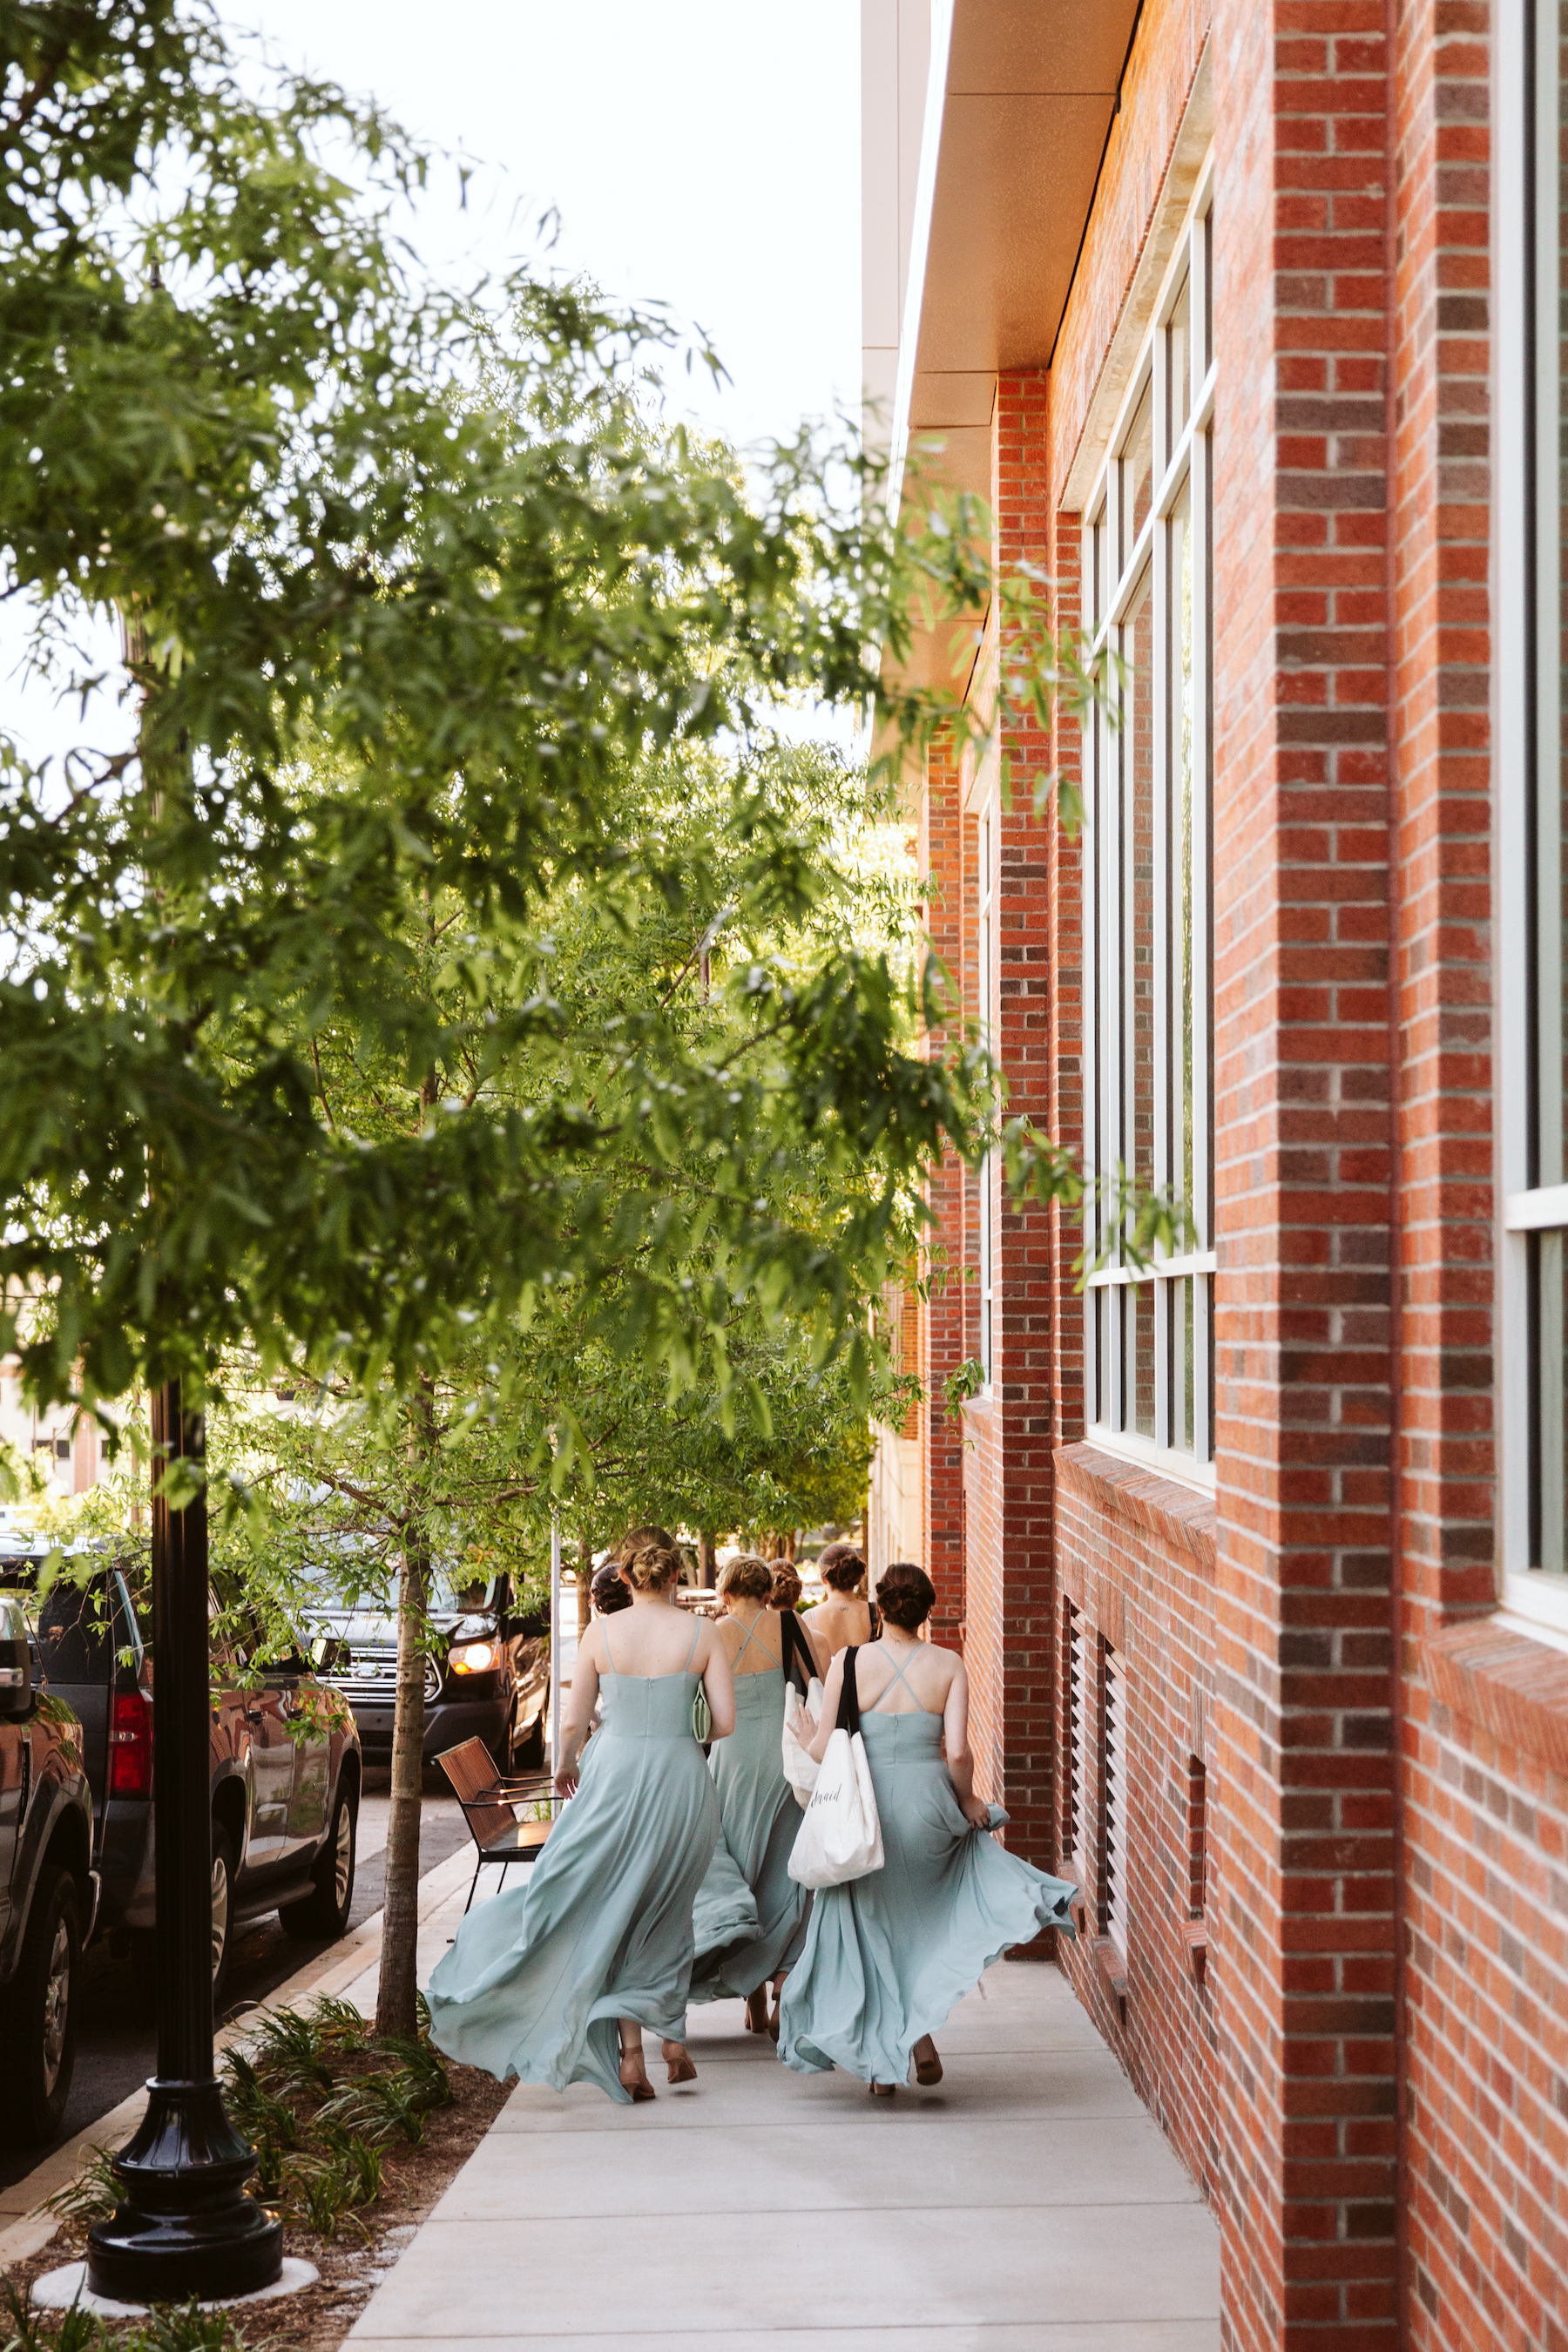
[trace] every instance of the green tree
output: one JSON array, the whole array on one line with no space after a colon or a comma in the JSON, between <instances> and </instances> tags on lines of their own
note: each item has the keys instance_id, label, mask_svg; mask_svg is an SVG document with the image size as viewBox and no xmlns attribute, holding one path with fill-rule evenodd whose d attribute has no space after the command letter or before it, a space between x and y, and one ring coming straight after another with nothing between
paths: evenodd
<instances>
[{"instance_id":1,"label":"green tree","mask_svg":"<svg viewBox=\"0 0 1568 2352\"><path fill-rule=\"evenodd\" d=\"M907 645L916 593L977 613L994 591L976 513L893 530L803 442L755 473L649 424L645 379L667 331L564 289L518 279L477 299L420 284L387 232L386 205L422 178L426 161L388 121L326 87L283 76L264 103L246 94L215 18L177 0L15 0L0 22L0 540L5 592L37 606L40 657L70 677L73 630L120 614L139 712L132 741L100 749L96 717L61 768L40 773L0 743L0 885L11 923L0 972L0 1349L17 1344L34 1393L102 1402L177 1374L200 1396L226 1349L396 1396L419 1422L475 1326L510 1332L570 1296L603 1343L728 1400L734 1316L792 1313L855 1384L870 1379L867 1301L906 1244L919 1171L945 1137L973 1154L992 1102L984 1055L927 1059L913 1034L940 982L840 929L826 952L795 951L826 905L819 831L772 803L764 722L782 697L865 698L879 648ZM663 927L668 993L628 1013L594 982L624 938ZM911 741L956 703L882 689L882 717ZM701 833L641 783L658 761L708 797ZM1041 640L1015 681L1039 703L1071 669ZM1021 1172L1053 1187L1058 1163L1023 1139ZM705 969L716 1027L687 1017ZM421 1552L405 1549L416 1622Z\"/></svg>"}]
</instances>

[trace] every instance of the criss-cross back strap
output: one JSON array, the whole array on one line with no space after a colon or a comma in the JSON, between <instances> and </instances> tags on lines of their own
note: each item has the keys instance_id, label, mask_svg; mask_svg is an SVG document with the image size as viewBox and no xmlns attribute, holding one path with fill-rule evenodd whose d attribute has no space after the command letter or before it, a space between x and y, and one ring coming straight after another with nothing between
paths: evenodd
<instances>
[{"instance_id":1,"label":"criss-cross back strap","mask_svg":"<svg viewBox=\"0 0 1568 2352\"><path fill-rule=\"evenodd\" d=\"M887 1651L885 1643L879 1641L876 1645L895 1669L893 1679L868 1711L872 1712L879 1711L897 1683L902 1682L911 1698L917 1697L906 1679L908 1665L912 1664L912 1656L903 1667L898 1667L891 1653ZM931 1712L924 1707L916 1698L916 1703L922 1712Z\"/></svg>"},{"instance_id":2,"label":"criss-cross back strap","mask_svg":"<svg viewBox=\"0 0 1568 2352\"><path fill-rule=\"evenodd\" d=\"M750 1643L755 1638L758 1646L775 1667L780 1664L780 1661L761 1639L757 1630L766 1611L760 1610L757 1617L745 1631L743 1639L735 1655L733 1664L737 1665Z\"/></svg>"}]
</instances>

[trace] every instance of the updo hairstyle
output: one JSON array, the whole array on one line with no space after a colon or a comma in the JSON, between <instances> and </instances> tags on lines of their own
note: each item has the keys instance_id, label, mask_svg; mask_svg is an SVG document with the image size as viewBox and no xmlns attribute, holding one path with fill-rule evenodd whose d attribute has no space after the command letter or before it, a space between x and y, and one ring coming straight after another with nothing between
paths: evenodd
<instances>
[{"instance_id":1,"label":"updo hairstyle","mask_svg":"<svg viewBox=\"0 0 1568 2352\"><path fill-rule=\"evenodd\" d=\"M776 1565L773 1570L771 1599L773 1607L782 1611L795 1611L803 1595L802 1580L794 1565L786 1561Z\"/></svg>"},{"instance_id":2,"label":"updo hairstyle","mask_svg":"<svg viewBox=\"0 0 1568 2352\"><path fill-rule=\"evenodd\" d=\"M719 1570L717 1588L721 1595L756 1600L766 1605L772 1600L773 1571L770 1564L755 1554L738 1553Z\"/></svg>"},{"instance_id":3,"label":"updo hairstyle","mask_svg":"<svg viewBox=\"0 0 1568 2352\"><path fill-rule=\"evenodd\" d=\"M917 1564L897 1561L883 1570L879 1580L875 1601L886 1622L912 1633L922 1625L934 1607L935 1592L931 1580Z\"/></svg>"},{"instance_id":4,"label":"updo hairstyle","mask_svg":"<svg viewBox=\"0 0 1568 2352\"><path fill-rule=\"evenodd\" d=\"M616 1561L613 1559L602 1565L593 1577L591 1587L591 1601L601 1615L615 1613L631 1605L631 1596Z\"/></svg>"},{"instance_id":5,"label":"updo hairstyle","mask_svg":"<svg viewBox=\"0 0 1568 2352\"><path fill-rule=\"evenodd\" d=\"M682 1564L679 1549L663 1529L638 1529L621 1545L618 1565L626 1582L637 1591L663 1591L679 1579Z\"/></svg>"},{"instance_id":6,"label":"updo hairstyle","mask_svg":"<svg viewBox=\"0 0 1568 2352\"><path fill-rule=\"evenodd\" d=\"M867 1570L865 1560L852 1544L837 1542L825 1548L817 1561L818 1570L826 1585L841 1593L855 1594L866 1580Z\"/></svg>"}]
</instances>

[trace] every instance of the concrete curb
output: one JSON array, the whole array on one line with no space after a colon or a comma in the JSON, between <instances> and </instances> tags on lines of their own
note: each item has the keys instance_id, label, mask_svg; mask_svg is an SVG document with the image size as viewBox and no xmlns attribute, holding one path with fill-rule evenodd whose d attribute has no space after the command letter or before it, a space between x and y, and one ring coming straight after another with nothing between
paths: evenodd
<instances>
[{"instance_id":1,"label":"concrete curb","mask_svg":"<svg viewBox=\"0 0 1568 2352\"><path fill-rule=\"evenodd\" d=\"M0 2270L38 2253L60 2226L54 2215L37 2210L75 2178L84 2151L94 2145L116 2148L124 2143L142 2113L146 2092L140 2088L70 2139L49 2150L31 2174L0 2192ZM313 1958L269 1996L265 2007L293 2005L306 1997L340 1995L377 1965L384 1915L379 1910L329 1950ZM472 1854L466 1846L436 1865L419 1881L418 1918L425 1921L463 1886L472 1869ZM219 2029L215 2046L220 2053L247 2036L249 2011Z\"/></svg>"}]
</instances>

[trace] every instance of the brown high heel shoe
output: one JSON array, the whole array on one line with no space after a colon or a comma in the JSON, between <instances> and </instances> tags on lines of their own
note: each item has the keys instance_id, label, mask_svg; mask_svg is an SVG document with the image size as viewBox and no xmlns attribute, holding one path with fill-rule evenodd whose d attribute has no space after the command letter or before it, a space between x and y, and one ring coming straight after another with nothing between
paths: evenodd
<instances>
[{"instance_id":1,"label":"brown high heel shoe","mask_svg":"<svg viewBox=\"0 0 1568 2352\"><path fill-rule=\"evenodd\" d=\"M768 2006L766 1987L756 1988L747 1998L745 2005L745 2028L748 2032L762 2034L768 2032Z\"/></svg>"},{"instance_id":2,"label":"brown high heel shoe","mask_svg":"<svg viewBox=\"0 0 1568 2352\"><path fill-rule=\"evenodd\" d=\"M868 2094L874 2097L884 2097L890 2098L894 2095L897 2086L891 2084L883 2084L873 2081L868 2084Z\"/></svg>"},{"instance_id":3,"label":"brown high heel shoe","mask_svg":"<svg viewBox=\"0 0 1568 2352\"><path fill-rule=\"evenodd\" d=\"M927 2087L933 2086L942 2081L943 2072L942 2062L933 2043L929 2058L922 2058L915 2054L914 2072L917 2084Z\"/></svg>"},{"instance_id":4,"label":"brown high heel shoe","mask_svg":"<svg viewBox=\"0 0 1568 2352\"><path fill-rule=\"evenodd\" d=\"M655 2099L655 2089L647 2081L643 2063L640 2057L634 2059L622 2058L619 2069L619 2080L635 2105Z\"/></svg>"},{"instance_id":5,"label":"brown high heel shoe","mask_svg":"<svg viewBox=\"0 0 1568 2352\"><path fill-rule=\"evenodd\" d=\"M698 2071L686 2048L683 2044L666 2038L660 2046L667 2064L668 2082L677 2084L696 2079Z\"/></svg>"}]
</instances>

